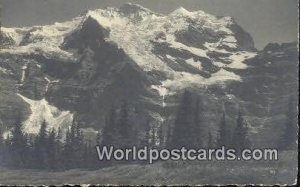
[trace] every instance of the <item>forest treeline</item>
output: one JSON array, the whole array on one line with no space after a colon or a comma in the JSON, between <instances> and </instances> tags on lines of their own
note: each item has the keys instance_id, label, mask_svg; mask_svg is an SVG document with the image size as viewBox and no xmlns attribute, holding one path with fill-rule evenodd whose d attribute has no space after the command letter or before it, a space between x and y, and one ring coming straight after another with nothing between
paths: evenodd
<instances>
[{"instance_id":1,"label":"forest treeline","mask_svg":"<svg viewBox=\"0 0 300 187\"><path fill-rule=\"evenodd\" d=\"M99 161L96 152L95 145L106 146L114 145L117 148L128 148L133 146L142 147L148 147L160 149L166 148L170 149L184 147L197 149L205 147L210 148L219 148L223 146L230 148L234 148L238 151L244 148L250 148L251 144L248 126L241 110L237 112L235 128L232 130L226 119L226 110L218 116L220 118L217 132L207 132L204 115L204 109L201 97L186 90L182 96L177 109L174 122L169 127L167 133L163 134L161 130L154 131L153 123L150 119L145 121L143 132L137 132L130 122L129 105L125 101L120 107L112 107L106 118L105 126L102 131L102 133L98 133L94 141L88 141L83 135L80 124L74 119L72 125L64 132L60 129L49 129L45 120L41 125L38 135L34 136L22 133L22 115L19 111L18 119L16 119L15 126L8 137L4 137L0 136L0 165L8 168L25 169L40 169L54 171L61 170L65 170L77 168L96 169L109 166L117 163L109 161ZM297 112L293 106L291 98L287 108L286 117L281 137L278 137L277 148L283 150L295 149L297 138ZM137 135L142 133L142 137ZM214 137L212 134L218 134Z\"/></svg>"}]
</instances>

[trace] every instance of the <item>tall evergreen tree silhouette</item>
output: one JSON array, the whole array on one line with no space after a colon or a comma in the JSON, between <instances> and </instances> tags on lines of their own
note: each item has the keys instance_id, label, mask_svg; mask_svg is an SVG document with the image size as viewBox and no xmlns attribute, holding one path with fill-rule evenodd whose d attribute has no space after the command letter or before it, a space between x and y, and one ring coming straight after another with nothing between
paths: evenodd
<instances>
[{"instance_id":1,"label":"tall evergreen tree silhouette","mask_svg":"<svg viewBox=\"0 0 300 187\"><path fill-rule=\"evenodd\" d=\"M92 150L91 145L91 143L89 142L85 142L84 145L83 152L84 164L83 166L88 168L92 168L96 167L95 164L96 163L94 159Z\"/></svg>"},{"instance_id":2,"label":"tall evergreen tree silhouette","mask_svg":"<svg viewBox=\"0 0 300 187\"><path fill-rule=\"evenodd\" d=\"M133 131L132 127L129 120L129 109L128 105L126 101L123 101L121 105L119 116L119 117L116 124L119 131L120 139L118 139L118 144L117 146L125 148L126 147L130 147L133 143L132 139L133 139L132 133Z\"/></svg>"},{"instance_id":3,"label":"tall evergreen tree silhouette","mask_svg":"<svg viewBox=\"0 0 300 187\"><path fill-rule=\"evenodd\" d=\"M231 145L231 134L227 125L226 120L226 114L224 110L222 116L222 117L220 122L218 135L217 144L218 147L223 147L221 146L230 147Z\"/></svg>"},{"instance_id":4,"label":"tall evergreen tree silhouette","mask_svg":"<svg viewBox=\"0 0 300 187\"><path fill-rule=\"evenodd\" d=\"M68 167L71 168L75 168L80 167L80 166L82 163L82 155L83 141L83 137L80 129L80 125L78 122L76 117L74 115L73 121L71 125L70 131L68 132L68 136L66 140L66 144L67 144L65 148L69 153L65 153L70 156L68 161L69 162Z\"/></svg>"},{"instance_id":5,"label":"tall evergreen tree silhouette","mask_svg":"<svg viewBox=\"0 0 300 187\"><path fill-rule=\"evenodd\" d=\"M27 148L27 140L25 135L23 134L22 129L22 114L19 110L17 116L17 117L14 129L12 131L12 136L10 142L10 154L12 161L12 167L23 168L26 166L26 156L27 155L23 154L28 152Z\"/></svg>"},{"instance_id":6,"label":"tall evergreen tree silhouette","mask_svg":"<svg viewBox=\"0 0 300 187\"><path fill-rule=\"evenodd\" d=\"M52 129L49 135L47 142L47 157L48 169L53 170L57 169L58 155L57 143L58 143L56 139L57 137L57 135L55 129Z\"/></svg>"},{"instance_id":7,"label":"tall evergreen tree silhouette","mask_svg":"<svg viewBox=\"0 0 300 187\"><path fill-rule=\"evenodd\" d=\"M119 137L120 139L119 130L116 125L116 114L115 107L112 107L105 121L105 125L103 129L103 134L102 145L104 146L108 146L113 145L115 146L117 142L116 142Z\"/></svg>"},{"instance_id":8,"label":"tall evergreen tree silhouette","mask_svg":"<svg viewBox=\"0 0 300 187\"><path fill-rule=\"evenodd\" d=\"M233 137L232 142L232 144L237 151L239 152L243 149L248 148L250 148L250 142L248 132L247 124L244 119L242 114L241 110L239 110L237 120L236 126Z\"/></svg>"},{"instance_id":9,"label":"tall evergreen tree silhouette","mask_svg":"<svg viewBox=\"0 0 300 187\"><path fill-rule=\"evenodd\" d=\"M3 145L2 149L3 147L2 158L2 162L1 162L3 166L11 166L12 161L11 150L11 138L8 134L3 140L3 144L1 145Z\"/></svg>"},{"instance_id":10,"label":"tall evergreen tree silhouette","mask_svg":"<svg viewBox=\"0 0 300 187\"><path fill-rule=\"evenodd\" d=\"M290 97L289 100L287 109L285 122L284 126L284 130L279 139L279 149L286 150L292 149L296 149L297 147L298 131L297 122L297 108L293 101L293 97Z\"/></svg>"},{"instance_id":11,"label":"tall evergreen tree silhouette","mask_svg":"<svg viewBox=\"0 0 300 187\"><path fill-rule=\"evenodd\" d=\"M102 135L100 131L98 131L96 135L96 141L95 139L96 145L101 145L102 143Z\"/></svg>"},{"instance_id":12,"label":"tall evergreen tree silhouette","mask_svg":"<svg viewBox=\"0 0 300 187\"><path fill-rule=\"evenodd\" d=\"M47 125L46 121L44 120L41 125L39 133L37 137L36 136L35 149L36 167L40 169L44 169L48 168L49 164L47 161L47 142L48 138Z\"/></svg>"},{"instance_id":13,"label":"tall evergreen tree silhouette","mask_svg":"<svg viewBox=\"0 0 300 187\"><path fill-rule=\"evenodd\" d=\"M65 141L62 147L61 160L62 165L63 163L63 169L67 169L71 168L72 164L72 162L70 162L70 158L72 161L73 152L71 140L71 135L70 128L68 128L66 132L66 136Z\"/></svg>"},{"instance_id":14,"label":"tall evergreen tree silhouette","mask_svg":"<svg viewBox=\"0 0 300 187\"><path fill-rule=\"evenodd\" d=\"M64 134L61 128L58 128L55 139L55 158L56 162L55 166L55 170L59 170L63 169L62 156L64 143L63 140Z\"/></svg>"},{"instance_id":15,"label":"tall evergreen tree silhouette","mask_svg":"<svg viewBox=\"0 0 300 187\"><path fill-rule=\"evenodd\" d=\"M152 148L157 147L156 139L157 141L156 137L155 128L153 124L151 124L151 126L149 134L150 137L148 138L150 139L149 146L152 147Z\"/></svg>"},{"instance_id":16,"label":"tall evergreen tree silhouette","mask_svg":"<svg viewBox=\"0 0 300 187\"><path fill-rule=\"evenodd\" d=\"M75 136L73 144L75 154L74 157L75 155L75 160L77 164L77 166L82 167L84 164L83 152L84 144L84 139L81 129L81 124L79 123L77 123L75 133L76 133Z\"/></svg>"},{"instance_id":17,"label":"tall evergreen tree silhouette","mask_svg":"<svg viewBox=\"0 0 300 187\"><path fill-rule=\"evenodd\" d=\"M173 132L171 138L169 136L167 146L173 148L173 147L177 147L178 148L183 146L189 148L198 148L202 145L201 138L201 126L202 117L199 115L201 111L200 110L200 100L194 101L192 93L188 91L185 91L183 95L177 111L177 112L173 128Z\"/></svg>"},{"instance_id":18,"label":"tall evergreen tree silhouette","mask_svg":"<svg viewBox=\"0 0 300 187\"><path fill-rule=\"evenodd\" d=\"M140 142L140 147L145 147L143 146L150 147L150 134L151 126L151 122L149 118L147 118L145 126L144 135L142 138Z\"/></svg>"},{"instance_id":19,"label":"tall evergreen tree silhouette","mask_svg":"<svg viewBox=\"0 0 300 187\"><path fill-rule=\"evenodd\" d=\"M193 122L191 131L192 133L191 135L193 136L194 140L191 145L191 147L198 148L203 146L204 144L204 133L203 108L203 103L202 99L198 96L197 95L194 108L194 122Z\"/></svg>"}]
</instances>

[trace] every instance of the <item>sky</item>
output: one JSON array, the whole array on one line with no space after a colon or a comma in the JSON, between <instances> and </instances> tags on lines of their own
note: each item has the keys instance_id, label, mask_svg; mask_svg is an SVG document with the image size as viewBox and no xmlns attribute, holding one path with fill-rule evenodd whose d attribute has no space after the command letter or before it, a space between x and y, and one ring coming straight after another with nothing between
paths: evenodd
<instances>
[{"instance_id":1,"label":"sky","mask_svg":"<svg viewBox=\"0 0 300 187\"><path fill-rule=\"evenodd\" d=\"M2 7L2 13L1 17L3 26L8 27L18 27L51 24L55 22L68 20L79 15L87 9L91 9L104 8L108 6L113 7L118 7L127 2L133 2L139 4L156 12L166 14L181 6L190 11L201 10L217 16L232 16L236 21L240 25L251 34L254 39L255 44L258 49L262 49L266 45L271 42L276 42L280 43L298 41L298 0L0 0Z\"/></svg>"}]
</instances>

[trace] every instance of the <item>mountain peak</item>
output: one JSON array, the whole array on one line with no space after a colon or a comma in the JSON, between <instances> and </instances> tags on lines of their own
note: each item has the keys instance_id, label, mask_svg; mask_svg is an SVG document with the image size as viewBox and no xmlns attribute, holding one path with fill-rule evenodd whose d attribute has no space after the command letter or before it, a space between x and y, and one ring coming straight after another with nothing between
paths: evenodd
<instances>
[{"instance_id":1,"label":"mountain peak","mask_svg":"<svg viewBox=\"0 0 300 187\"><path fill-rule=\"evenodd\" d=\"M185 16L191 15L191 12L187 10L183 7L180 7L178 8L169 14L172 15L187 15Z\"/></svg>"},{"instance_id":2,"label":"mountain peak","mask_svg":"<svg viewBox=\"0 0 300 187\"><path fill-rule=\"evenodd\" d=\"M194 11L190 11L184 8L185 7L180 7L178 8L169 14L170 16L181 17L197 18L202 17L210 18L215 17L201 10Z\"/></svg>"},{"instance_id":3,"label":"mountain peak","mask_svg":"<svg viewBox=\"0 0 300 187\"><path fill-rule=\"evenodd\" d=\"M147 12L151 13L153 12L149 9L145 8L138 4L130 3L125 3L125 4L121 6L119 10L121 10L119 11L125 14L135 14L141 12Z\"/></svg>"},{"instance_id":4,"label":"mountain peak","mask_svg":"<svg viewBox=\"0 0 300 187\"><path fill-rule=\"evenodd\" d=\"M91 16L89 14L77 29L72 33L65 38L64 41L63 45L66 49L71 48L84 48L88 46L94 45L98 45L96 44L104 41L104 38L108 37L109 33L110 32L100 25L98 21Z\"/></svg>"},{"instance_id":5,"label":"mountain peak","mask_svg":"<svg viewBox=\"0 0 300 187\"><path fill-rule=\"evenodd\" d=\"M182 7L180 7L173 11L174 12L186 14L190 13L188 10L181 6Z\"/></svg>"}]
</instances>

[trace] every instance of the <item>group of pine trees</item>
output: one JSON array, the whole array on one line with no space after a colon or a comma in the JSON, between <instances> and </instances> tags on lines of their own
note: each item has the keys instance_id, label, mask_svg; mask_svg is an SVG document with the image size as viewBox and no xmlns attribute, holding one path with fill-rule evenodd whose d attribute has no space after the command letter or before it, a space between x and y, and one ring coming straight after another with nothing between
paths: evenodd
<instances>
[{"instance_id":1,"label":"group of pine trees","mask_svg":"<svg viewBox=\"0 0 300 187\"><path fill-rule=\"evenodd\" d=\"M135 145L136 147L138 141L137 136L137 132L130 121L129 107L127 103L128 102L123 101L121 105L120 109L117 113L116 107L112 107L108 116L106 119L106 123L104 128L103 131L103 135L101 141L101 145L112 146L116 147L117 148L129 148Z\"/></svg>"},{"instance_id":2,"label":"group of pine trees","mask_svg":"<svg viewBox=\"0 0 300 187\"><path fill-rule=\"evenodd\" d=\"M250 134L247 122L244 118L241 108L239 109L234 126L228 124L225 111L224 110L219 123L218 132L207 132L204 114L204 106L201 97L189 91L185 91L178 106L174 122L169 126L167 134L163 136L162 129L155 132L149 120L146 122L145 135L143 139L136 139L137 132L132 129L129 122L129 117L125 106L121 107L119 114L120 117L116 117L116 113L114 108L112 109L103 132L103 141L101 145L111 145L122 148L130 147L133 145L140 147L144 146L160 148L179 148L183 147L196 149L204 147L211 148L219 148L223 146L227 148L233 148L240 151L246 148L251 148ZM292 98L290 100L286 117L286 122L283 135L279 136L278 149L292 149L296 147L297 135L297 117Z\"/></svg>"},{"instance_id":3,"label":"group of pine trees","mask_svg":"<svg viewBox=\"0 0 300 187\"><path fill-rule=\"evenodd\" d=\"M60 129L57 131L53 129L49 130L45 121L42 122L40 130L37 136L29 136L23 133L22 130L21 122L19 119L16 123L15 127L12 131L10 136L5 139L1 138L0 141L0 164L5 167L14 168L43 169L53 171L77 168L97 168L97 157L94 153L94 148L92 147L90 142L85 142L79 124L74 120L70 128L64 135Z\"/></svg>"},{"instance_id":4,"label":"group of pine trees","mask_svg":"<svg viewBox=\"0 0 300 187\"><path fill-rule=\"evenodd\" d=\"M146 120L143 131L143 136L139 136L138 130L134 127L130 121L129 103L123 102L119 108L113 107L107 116L104 127L101 134L99 133L93 143L85 139L81 131L80 124L74 119L72 125L65 133L60 130L49 129L45 120L41 125L40 130L37 136L28 136L22 132L21 118L21 114L19 114L14 128L6 139L0 136L0 165L13 168L27 168L53 170L64 170L76 168L88 168L95 169L113 164L112 162L99 162L97 155L95 145L108 146L112 145L117 148L129 148L133 146L141 147L145 146L159 148L180 148L182 147L199 149L204 147L211 148L219 148L223 146L230 148L234 148L238 151L242 149L251 147L247 123L243 116L239 110L236 120L235 128L230 127L226 119L226 114L224 110L219 123L218 133L208 132L205 128L204 106L201 97L186 90L183 95L178 107L174 122L169 127L165 134L160 131L154 131L153 123L150 119ZM294 109L292 99L289 104L288 111L286 115L286 121L282 135L279 139L278 148L283 149L292 149L296 147L297 135L297 113ZM216 134L216 136L211 135Z\"/></svg>"},{"instance_id":5,"label":"group of pine trees","mask_svg":"<svg viewBox=\"0 0 300 187\"><path fill-rule=\"evenodd\" d=\"M234 148L238 150L245 148L249 148L251 145L249 137L247 124L243 117L242 113L243 112L239 111L236 122L236 126L232 134L231 129L227 124L226 119L226 114L224 110L220 123L219 128L219 132L214 133L218 135L213 139L212 132L207 132L205 128L203 103L200 97L197 96L188 91L186 91L183 95L181 102L178 108L176 118L174 123L174 127L169 130L173 132L171 132L168 138L167 145L168 148L178 148L182 147L191 148L197 149L202 147L213 148L219 148L223 146L230 148ZM206 133L209 136L205 136Z\"/></svg>"}]
</instances>

